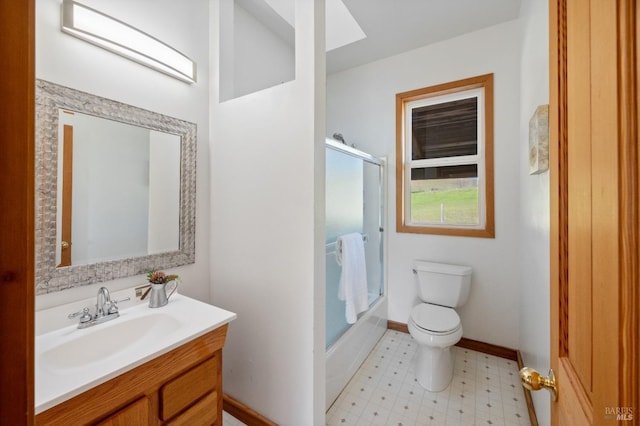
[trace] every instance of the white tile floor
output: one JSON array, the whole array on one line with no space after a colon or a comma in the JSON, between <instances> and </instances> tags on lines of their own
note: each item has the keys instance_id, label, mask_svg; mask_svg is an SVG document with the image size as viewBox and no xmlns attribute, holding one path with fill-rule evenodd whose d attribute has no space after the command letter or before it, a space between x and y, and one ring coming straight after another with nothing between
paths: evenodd
<instances>
[{"instance_id":1,"label":"white tile floor","mask_svg":"<svg viewBox=\"0 0 640 426\"><path fill-rule=\"evenodd\" d=\"M517 372L517 362L469 350L453 347L456 357L453 382L443 392L433 393L426 391L415 381L412 361L417 347L409 334L388 330L327 413L326 419L329 426L372 426L376 425L395 426L420 426L424 425L451 426L491 425L518 426L530 424L524 395ZM225 411L223 417L223 426L246 426Z\"/></svg>"},{"instance_id":2,"label":"white tile floor","mask_svg":"<svg viewBox=\"0 0 640 426\"><path fill-rule=\"evenodd\" d=\"M452 383L442 392L434 393L424 390L415 379L412 360L416 350L416 344L409 334L388 330L327 413L327 426L344 425L367 426L380 425L397 426L420 425L457 426L480 425L530 425L523 389L519 380L516 362L470 350L454 347L456 358Z\"/></svg>"}]
</instances>

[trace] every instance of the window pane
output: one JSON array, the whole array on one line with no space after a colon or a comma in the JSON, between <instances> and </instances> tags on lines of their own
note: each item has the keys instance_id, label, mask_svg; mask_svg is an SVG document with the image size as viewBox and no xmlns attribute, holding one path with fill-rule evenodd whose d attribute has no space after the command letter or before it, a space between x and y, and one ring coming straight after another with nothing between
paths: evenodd
<instances>
[{"instance_id":1,"label":"window pane","mask_svg":"<svg viewBox=\"0 0 640 426\"><path fill-rule=\"evenodd\" d=\"M467 165L421 168L412 169L410 186L411 194L411 223L421 223L457 225L479 225L479 200L477 164Z\"/></svg>"},{"instance_id":2,"label":"window pane","mask_svg":"<svg viewBox=\"0 0 640 426\"><path fill-rule=\"evenodd\" d=\"M416 160L469 155L477 155L477 133L478 101L477 97L435 104L412 109L412 159Z\"/></svg>"}]
</instances>

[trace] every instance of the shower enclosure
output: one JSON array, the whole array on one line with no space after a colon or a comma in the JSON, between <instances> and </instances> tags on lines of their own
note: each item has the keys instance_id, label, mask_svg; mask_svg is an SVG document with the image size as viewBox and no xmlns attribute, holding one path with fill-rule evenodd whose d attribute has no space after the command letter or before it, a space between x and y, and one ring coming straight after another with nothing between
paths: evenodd
<instances>
[{"instance_id":1,"label":"shower enclosure","mask_svg":"<svg viewBox=\"0 0 640 426\"><path fill-rule=\"evenodd\" d=\"M326 300L326 321L327 377L326 409L330 406L386 330L387 312L384 274L384 164L382 160L331 139L327 139L326 146ZM342 267L336 262L337 238L348 233L360 233L364 243L369 303L369 310L358 315L356 324L348 324L345 317L345 302L338 298L338 289Z\"/></svg>"}]
</instances>

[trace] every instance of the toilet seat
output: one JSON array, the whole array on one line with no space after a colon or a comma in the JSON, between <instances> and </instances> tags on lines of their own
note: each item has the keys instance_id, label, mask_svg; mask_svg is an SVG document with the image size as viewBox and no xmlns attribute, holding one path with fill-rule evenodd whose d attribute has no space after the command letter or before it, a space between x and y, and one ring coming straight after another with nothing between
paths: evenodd
<instances>
[{"instance_id":1,"label":"toilet seat","mask_svg":"<svg viewBox=\"0 0 640 426\"><path fill-rule=\"evenodd\" d=\"M461 326L460 318L454 309L437 305L423 303L414 307L410 314L410 319L417 328L427 333L437 335L445 335L455 333Z\"/></svg>"}]
</instances>

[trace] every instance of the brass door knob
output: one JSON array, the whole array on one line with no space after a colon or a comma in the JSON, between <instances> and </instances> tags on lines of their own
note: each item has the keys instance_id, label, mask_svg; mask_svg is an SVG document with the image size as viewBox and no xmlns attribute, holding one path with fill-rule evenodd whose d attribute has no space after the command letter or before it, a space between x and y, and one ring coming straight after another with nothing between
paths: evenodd
<instances>
[{"instance_id":1,"label":"brass door knob","mask_svg":"<svg viewBox=\"0 0 640 426\"><path fill-rule=\"evenodd\" d=\"M68 249L70 246L70 245L67 241L63 241L62 240L61 245L62 250Z\"/></svg>"},{"instance_id":2,"label":"brass door knob","mask_svg":"<svg viewBox=\"0 0 640 426\"><path fill-rule=\"evenodd\" d=\"M530 390L536 391L542 389L548 390L551 394L552 401L556 401L558 392L555 377L553 370L550 370L547 377L542 376L534 369L527 367L525 367L520 370L519 375L524 387Z\"/></svg>"}]
</instances>

